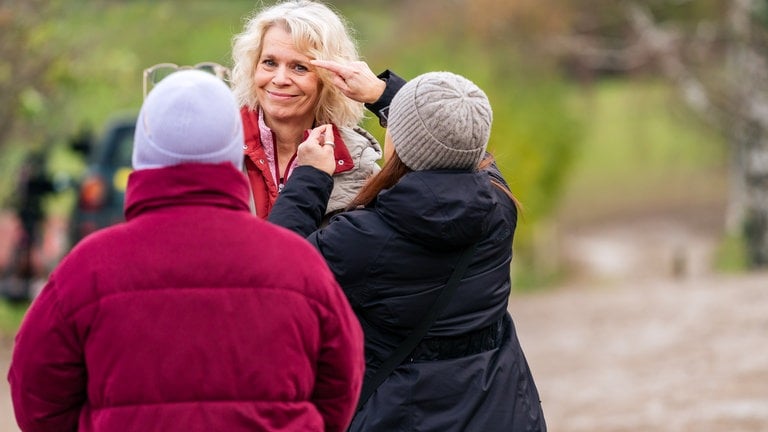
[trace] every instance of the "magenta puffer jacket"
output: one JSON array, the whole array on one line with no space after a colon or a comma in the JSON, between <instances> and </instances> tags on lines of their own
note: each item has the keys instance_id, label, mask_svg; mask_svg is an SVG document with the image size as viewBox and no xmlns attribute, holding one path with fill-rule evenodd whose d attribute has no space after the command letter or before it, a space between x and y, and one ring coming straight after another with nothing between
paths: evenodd
<instances>
[{"instance_id":1,"label":"magenta puffer jacket","mask_svg":"<svg viewBox=\"0 0 768 432\"><path fill-rule=\"evenodd\" d=\"M23 431L59 432L66 431L207 431L343 431L353 415L364 371L362 331L346 299L321 256L301 237L250 215L248 204L248 187L244 176L231 165L187 164L173 167L133 172L129 178L125 223L101 230L82 241L63 260L29 310L17 335L9 376L16 418Z\"/></svg>"}]
</instances>

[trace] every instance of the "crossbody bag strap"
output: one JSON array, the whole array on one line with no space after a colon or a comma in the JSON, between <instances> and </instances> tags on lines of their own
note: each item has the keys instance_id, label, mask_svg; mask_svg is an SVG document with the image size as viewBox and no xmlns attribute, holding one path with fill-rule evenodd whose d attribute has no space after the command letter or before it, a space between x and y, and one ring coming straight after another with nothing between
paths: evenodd
<instances>
[{"instance_id":1,"label":"crossbody bag strap","mask_svg":"<svg viewBox=\"0 0 768 432\"><path fill-rule=\"evenodd\" d=\"M421 341L439 314L449 302L468 267L477 245L475 243L463 253L441 293L424 318L395 351L379 368L369 381L364 382L358 404L359 411L378 387L407 357Z\"/></svg>"}]
</instances>

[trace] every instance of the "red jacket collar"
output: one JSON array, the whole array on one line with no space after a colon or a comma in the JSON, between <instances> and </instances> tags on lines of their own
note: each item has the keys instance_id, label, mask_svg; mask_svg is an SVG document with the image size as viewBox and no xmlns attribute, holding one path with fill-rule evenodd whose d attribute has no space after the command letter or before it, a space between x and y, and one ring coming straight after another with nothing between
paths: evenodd
<instances>
[{"instance_id":1,"label":"red jacket collar","mask_svg":"<svg viewBox=\"0 0 768 432\"><path fill-rule=\"evenodd\" d=\"M263 157L263 150L260 138L259 122L259 114L257 110L252 110L247 107L241 107L241 115L243 123L245 142L244 148L245 154L253 159L257 159ZM334 151L334 155L337 162L334 174L342 173L354 169L354 163L350 153L337 127L333 125L334 140L335 144ZM304 138L308 136L309 131L305 131Z\"/></svg>"},{"instance_id":2,"label":"red jacket collar","mask_svg":"<svg viewBox=\"0 0 768 432\"><path fill-rule=\"evenodd\" d=\"M134 171L129 175L124 212L127 221L146 211L165 206L199 204L249 211L248 185L245 178L230 162L218 164L201 164L191 163L159 168Z\"/></svg>"}]
</instances>

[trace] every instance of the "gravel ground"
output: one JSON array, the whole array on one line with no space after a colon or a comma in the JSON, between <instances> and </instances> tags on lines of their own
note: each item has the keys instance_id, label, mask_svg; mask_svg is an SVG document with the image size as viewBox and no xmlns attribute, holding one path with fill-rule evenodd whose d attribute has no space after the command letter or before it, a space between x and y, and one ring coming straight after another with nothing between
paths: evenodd
<instances>
[{"instance_id":1,"label":"gravel ground","mask_svg":"<svg viewBox=\"0 0 768 432\"><path fill-rule=\"evenodd\" d=\"M768 273L741 276L712 276L680 281L655 279L599 287L585 285L564 287L552 292L514 296L510 308L515 319L519 335L539 388L550 430L558 432L607 431L623 432L658 431L768 431Z\"/></svg>"},{"instance_id":2,"label":"gravel ground","mask_svg":"<svg viewBox=\"0 0 768 432\"><path fill-rule=\"evenodd\" d=\"M2 373L2 389L0 392L0 431L7 432L18 432L19 430L15 422L8 384L6 378L8 369L12 342L7 341L0 341L0 366Z\"/></svg>"},{"instance_id":3,"label":"gravel ground","mask_svg":"<svg viewBox=\"0 0 768 432\"><path fill-rule=\"evenodd\" d=\"M684 207L676 211L654 212L634 218L624 218L568 229L559 244L563 260L573 268L577 280L551 291L513 296L509 305L539 389L551 432L737 432L768 431L768 272L740 275L721 275L711 271L723 224L721 207L717 202L714 206Z\"/></svg>"}]
</instances>

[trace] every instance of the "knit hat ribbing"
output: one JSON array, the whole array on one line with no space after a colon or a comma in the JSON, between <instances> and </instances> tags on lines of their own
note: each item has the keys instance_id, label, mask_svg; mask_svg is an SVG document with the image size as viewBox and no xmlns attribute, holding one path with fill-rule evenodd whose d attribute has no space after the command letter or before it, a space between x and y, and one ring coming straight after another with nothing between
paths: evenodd
<instances>
[{"instance_id":1,"label":"knit hat ribbing","mask_svg":"<svg viewBox=\"0 0 768 432\"><path fill-rule=\"evenodd\" d=\"M455 169L475 169L485 153L490 134L492 119L492 109L485 93L476 85L464 77L448 72L429 72L415 78L402 87L393 99L389 109L388 128L396 153L406 166L414 170Z\"/></svg>"},{"instance_id":2,"label":"knit hat ribbing","mask_svg":"<svg viewBox=\"0 0 768 432\"><path fill-rule=\"evenodd\" d=\"M224 82L209 73L196 70L182 70L171 74L156 85L148 95L139 113L135 130L132 163L135 170L158 168L190 162L199 163L212 163L231 162L237 169L241 169L243 158L243 129L238 107L232 92Z\"/></svg>"}]
</instances>

